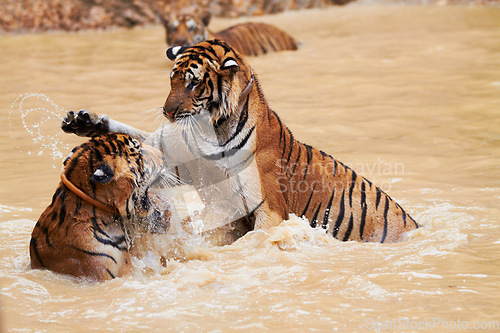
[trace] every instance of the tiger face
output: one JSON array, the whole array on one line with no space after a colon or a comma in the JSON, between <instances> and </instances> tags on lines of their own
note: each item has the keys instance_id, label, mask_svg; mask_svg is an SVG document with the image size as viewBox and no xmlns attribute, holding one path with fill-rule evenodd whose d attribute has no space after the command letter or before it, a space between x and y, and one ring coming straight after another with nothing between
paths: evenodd
<instances>
[{"instance_id":1,"label":"tiger face","mask_svg":"<svg viewBox=\"0 0 500 333\"><path fill-rule=\"evenodd\" d=\"M213 125L223 118L228 118L236 112L240 102L239 97L241 97L251 84L253 80L253 75L246 62L239 54L222 41L212 40L197 44L189 48L179 46L171 48L167 51L167 56L175 62L171 75L171 90L163 108L165 116L171 121L176 121L191 116L201 114L208 114Z\"/></svg>"},{"instance_id":2,"label":"tiger face","mask_svg":"<svg viewBox=\"0 0 500 333\"><path fill-rule=\"evenodd\" d=\"M104 136L92 138L89 142L75 148L64 162L65 168L64 173L76 187L87 193L92 193L97 200L106 204L126 219L132 219L140 221L153 220L153 225L159 224L164 214L151 203L150 187L164 172L161 152L154 148L146 145L142 145L138 140L128 135L118 134L111 134ZM91 174L90 179L84 176Z\"/></svg>"},{"instance_id":3,"label":"tiger face","mask_svg":"<svg viewBox=\"0 0 500 333\"><path fill-rule=\"evenodd\" d=\"M211 17L209 13L204 13L200 15L184 14L177 15L173 14L166 18L161 18L166 31L166 43L170 46L190 46L210 38L210 34L207 28Z\"/></svg>"}]
</instances>

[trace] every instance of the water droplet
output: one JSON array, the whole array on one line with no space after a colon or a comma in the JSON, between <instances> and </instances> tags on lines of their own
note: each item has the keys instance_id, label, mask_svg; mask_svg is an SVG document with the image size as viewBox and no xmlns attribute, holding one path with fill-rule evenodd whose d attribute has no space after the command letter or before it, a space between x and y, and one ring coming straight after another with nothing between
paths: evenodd
<instances>
[{"instance_id":1,"label":"water droplet","mask_svg":"<svg viewBox=\"0 0 500 333\"><path fill-rule=\"evenodd\" d=\"M25 130L31 138L34 147L34 151L27 151L26 154L30 156L43 156L48 154L54 161L60 161L64 156L63 151L69 150L69 145L59 138L63 134L62 130L56 134L50 134L51 130L59 126L62 119L66 113L64 109L55 103L48 97L42 93L25 93L18 96L11 105L9 113L9 125L11 129L17 128L13 124L14 121L20 121ZM57 167L54 163L53 168ZM19 146L17 148L22 152ZM58 167L61 164L57 163Z\"/></svg>"}]
</instances>

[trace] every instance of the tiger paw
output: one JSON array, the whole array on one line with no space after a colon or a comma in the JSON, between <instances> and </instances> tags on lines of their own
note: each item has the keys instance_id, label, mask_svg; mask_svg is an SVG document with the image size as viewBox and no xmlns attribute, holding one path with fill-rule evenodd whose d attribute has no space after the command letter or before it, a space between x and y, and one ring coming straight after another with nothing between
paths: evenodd
<instances>
[{"instance_id":1,"label":"tiger paw","mask_svg":"<svg viewBox=\"0 0 500 333\"><path fill-rule=\"evenodd\" d=\"M99 115L95 113L82 109L76 113L73 111L68 111L66 116L62 119L61 128L64 132L77 134L78 136L89 137L96 135L105 134L109 132L109 120L108 116L104 115Z\"/></svg>"}]
</instances>

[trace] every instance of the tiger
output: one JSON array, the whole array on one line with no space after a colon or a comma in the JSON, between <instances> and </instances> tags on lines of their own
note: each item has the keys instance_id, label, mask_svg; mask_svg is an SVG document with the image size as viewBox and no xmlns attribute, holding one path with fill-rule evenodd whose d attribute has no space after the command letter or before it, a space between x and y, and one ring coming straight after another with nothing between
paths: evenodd
<instances>
[{"instance_id":1,"label":"tiger","mask_svg":"<svg viewBox=\"0 0 500 333\"><path fill-rule=\"evenodd\" d=\"M276 27L268 24L260 23L244 23L235 25L221 31L214 33L207 28L211 18L210 13L203 13L199 15L188 13L175 15L173 14L169 17L161 17L166 31L166 43L170 46L190 46L206 40L217 38L226 42L241 53L247 56L257 56L268 53L286 50L297 50L298 44L293 37Z\"/></svg>"},{"instance_id":2,"label":"tiger","mask_svg":"<svg viewBox=\"0 0 500 333\"><path fill-rule=\"evenodd\" d=\"M130 248L130 231L134 230L129 224L144 221L143 228L153 233L165 233L169 228L171 212L164 199L161 204L155 204L156 198L149 193L150 186L163 177L163 154L152 147L141 144L138 140L127 134L112 133L95 137L73 149L69 156L64 162L64 169L61 175L61 181L54 194L51 203L40 216L32 232L30 246L31 269L47 269L55 272L89 280L102 281L126 275L132 271Z\"/></svg>"},{"instance_id":3,"label":"tiger","mask_svg":"<svg viewBox=\"0 0 500 333\"><path fill-rule=\"evenodd\" d=\"M198 150L200 155L207 163L200 172L218 170L229 177L229 188L239 196L247 213L254 214L253 229L266 229L276 226L292 214L307 218L311 227L323 229L337 239L344 241L377 242L383 243L400 241L405 233L421 226L395 201L381 189L346 165L321 150L298 141L276 113L268 105L256 75L243 56L222 40L208 40L189 47L178 46L167 49L167 57L174 62L171 78L171 89L163 107L163 114L172 124L178 124L176 128L187 143L189 151ZM124 132L159 142L164 153L169 151L170 140L159 140L166 131L162 128L149 134L109 118L83 110L76 114L70 111L62 123L62 131L84 135L113 131Z\"/></svg>"}]
</instances>

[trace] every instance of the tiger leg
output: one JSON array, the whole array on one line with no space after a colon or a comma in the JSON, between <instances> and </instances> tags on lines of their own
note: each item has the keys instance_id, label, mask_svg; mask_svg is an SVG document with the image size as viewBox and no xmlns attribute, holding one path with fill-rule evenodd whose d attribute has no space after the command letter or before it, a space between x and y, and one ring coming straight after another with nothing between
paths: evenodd
<instances>
[{"instance_id":1,"label":"tiger leg","mask_svg":"<svg viewBox=\"0 0 500 333\"><path fill-rule=\"evenodd\" d=\"M68 111L61 124L61 129L67 133L72 133L79 136L90 137L110 133L117 133L128 134L144 142L151 136L151 133L145 132L115 120L111 119L106 115L100 115L83 109L76 113L73 111Z\"/></svg>"}]
</instances>

